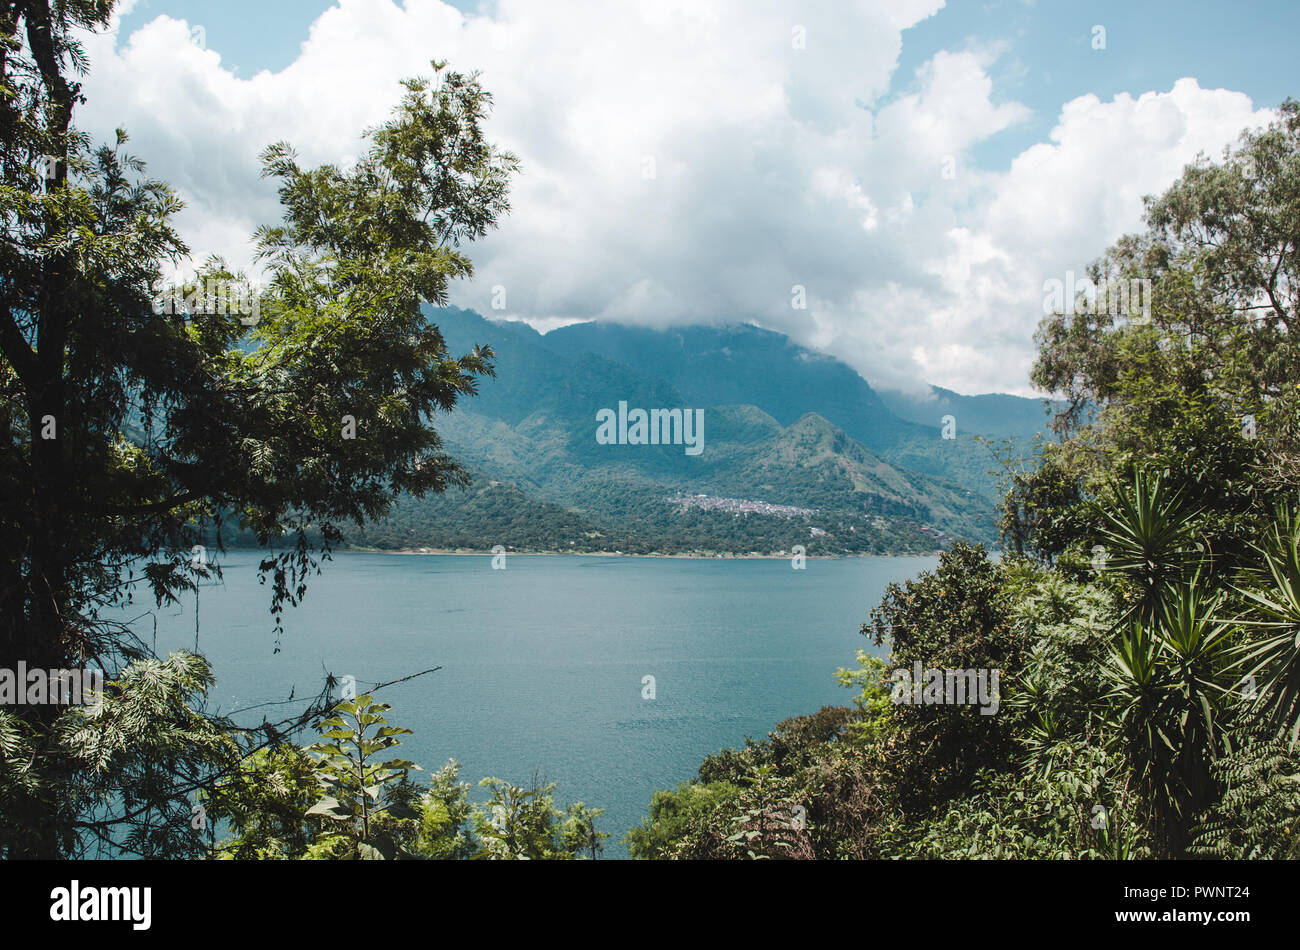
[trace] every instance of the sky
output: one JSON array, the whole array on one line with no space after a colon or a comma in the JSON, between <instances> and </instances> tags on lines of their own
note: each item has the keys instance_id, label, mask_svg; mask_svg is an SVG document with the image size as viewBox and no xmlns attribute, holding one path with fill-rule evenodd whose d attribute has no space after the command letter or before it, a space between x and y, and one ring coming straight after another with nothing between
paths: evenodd
<instances>
[{"instance_id":1,"label":"sky","mask_svg":"<svg viewBox=\"0 0 1300 950\"><path fill-rule=\"evenodd\" d=\"M363 130L384 120L400 96L400 78L430 74L433 58L480 77L496 100L487 136L523 161L503 226L467 249L477 273L452 287L452 303L542 329L592 319L660 327L702 323L756 323L849 363L876 387L914 391L929 382L965 393L1032 393L1033 331L1044 314L1045 283L1079 273L1121 235L1142 229L1143 196L1161 193L1199 153L1218 160L1244 129L1264 127L1287 96L1300 97L1294 38L1300 34L1300 2L992 0L618 0L334 0L137 0L121 4L112 28L84 40L90 63L78 125L100 141L122 126L152 175L174 185L187 205L176 221L198 264L212 252L251 270L251 234L281 217L273 183L260 177L259 152L272 141L289 141L307 164L343 161L361 151Z\"/></svg>"}]
</instances>

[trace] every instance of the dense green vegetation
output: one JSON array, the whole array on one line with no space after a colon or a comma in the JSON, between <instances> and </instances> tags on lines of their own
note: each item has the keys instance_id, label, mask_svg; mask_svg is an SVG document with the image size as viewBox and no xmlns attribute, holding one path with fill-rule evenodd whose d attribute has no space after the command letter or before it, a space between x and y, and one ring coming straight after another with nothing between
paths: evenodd
<instances>
[{"instance_id":1,"label":"dense green vegetation","mask_svg":"<svg viewBox=\"0 0 1300 950\"><path fill-rule=\"evenodd\" d=\"M365 695L339 702L317 726L323 740L305 748L286 743L270 747L240 761L238 769L220 779L202 800L206 818L213 822L213 857L229 859L568 859L597 856L609 834L595 830L600 812L578 802L561 811L554 804L555 785L535 781L527 788L492 777L479 783L491 793L485 803L470 803L470 785L459 780L459 765L453 760L431 775L425 789L411 775L421 767L397 757L376 763L375 756L398 745L406 729L390 725L385 715L391 707ZM218 842L217 824L230 828L231 834Z\"/></svg>"},{"instance_id":2,"label":"dense green vegetation","mask_svg":"<svg viewBox=\"0 0 1300 950\"><path fill-rule=\"evenodd\" d=\"M681 509L669 503L662 489L636 482L612 482L592 486L582 511L533 500L518 489L500 482L481 480L466 490L399 501L388 516L349 534L351 545L386 550L420 548L485 552L499 544L512 551L589 553L618 551L630 554L779 553L801 544L809 555L933 553L943 542L912 520L893 520L857 511L793 517ZM827 532L814 536L811 527Z\"/></svg>"},{"instance_id":3,"label":"dense green vegetation","mask_svg":"<svg viewBox=\"0 0 1300 950\"><path fill-rule=\"evenodd\" d=\"M981 546L956 545L933 571L890 589L862 630L886 655L859 654L859 667L838 674L856 693L853 707L785 721L764 740L706 758L695 781L656 795L644 823L627 837L636 857L875 857L1114 858L1169 857L1293 858L1300 855L1300 442L1300 259L1300 103L1286 102L1280 121L1216 163L1198 160L1166 194L1147 201L1147 232L1122 239L1092 267L1092 278L1150 278L1156 291L1150 321L1081 310L1045 319L1034 382L1064 398L1055 441L1042 444L1028 466L1012 467L1002 523L1008 554L993 561ZM915 704L897 685L915 663L926 669L998 670L1000 701L995 715L961 701Z\"/></svg>"},{"instance_id":4,"label":"dense green vegetation","mask_svg":"<svg viewBox=\"0 0 1300 950\"><path fill-rule=\"evenodd\" d=\"M639 376L588 346L567 362L520 347L531 389L497 390L495 415L464 413L458 404L498 369L490 349L471 347L459 358L421 304L445 304L450 281L472 271L460 249L498 223L516 161L483 138L489 98L476 80L435 65L436 80L413 80L354 168L302 168L286 143L264 150L264 173L278 183L284 220L256 234L271 277L255 324L225 312L157 312L164 265L187 250L171 224L180 202L116 142L96 149L74 128L80 29L106 26L112 5L95 0L19 0L0 19L0 207L10 225L1 244L0 667L97 668L108 680L92 704L8 703L0 709L0 855L354 859L572 858L599 854L598 809L557 805L553 785L483 779L486 801L474 803L454 761L420 782L415 763L389 755L406 733L370 695L336 697L332 677L299 715L249 728L205 710L212 668L193 652L158 658L128 625L105 619L142 587L161 606L194 589L213 569L191 549L243 532L261 546L272 619L297 602L346 525L369 525L353 539L372 545L653 550L788 549L803 542L809 554L931 548L926 522L977 536L981 504L951 477L969 456L898 468L828 418L793 403L778 415L734 396L716 373L695 393L719 408L701 464L669 446L629 457L589 438L593 409L625 399L647 406L684 404L676 385L702 369L683 365L672 380ZM764 739L708 756L694 781L658 793L627 843L635 856L658 858L1032 857L1037 858L1296 857L1300 815L1300 389L1300 103L1286 102L1278 122L1217 163L1201 160L1147 207L1147 231L1122 239L1092 266L1094 279L1151 279L1154 291L1150 320L1081 311L1044 320L1033 382L1063 400L1054 439L1009 471L998 560L979 545L953 544L934 571L890 588L862 630L873 646L839 674L854 703L783 721ZM663 490L696 490L820 509L806 520L673 511ZM913 669L977 672L980 703L962 700L908 677ZM891 452L948 452L894 419ZM470 481L448 449L489 479L456 501L428 497ZM212 260L196 276L242 287L244 279ZM842 377L849 411L871 395Z\"/></svg>"},{"instance_id":5,"label":"dense green vegetation","mask_svg":"<svg viewBox=\"0 0 1300 950\"><path fill-rule=\"evenodd\" d=\"M162 276L189 253L172 223L181 203L168 185L146 178L143 162L125 152L126 134L98 148L74 124L85 60L81 31L109 27L114 4L100 0L20 0L0 13L0 210L7 224L0 252L0 669L95 669L104 672L106 695L92 707L41 701L0 707L0 856L58 858L98 846L108 853L189 854L191 797L235 758L283 740L275 726L250 732L201 710L210 675L199 657L158 659L130 627L107 619L142 586L162 606L212 575L209 561L191 552L238 527L258 538L272 619L296 603L344 526L383 516L396 497L436 492L468 480L429 419L452 410L493 368L490 350L474 348L457 357L421 310L421 302L445 303L450 282L473 272L463 247L486 234L508 210L507 192L518 161L487 142L483 130L491 98L475 79L434 64L435 79L408 79L388 120L367 131L362 157L352 169L302 167L288 143L270 144L262 154L264 175L277 185L283 220L255 232L265 278L256 322L215 303L221 287L244 299L255 293L220 261L209 261L187 282L205 287L184 307L154 305L181 295ZM320 701L283 728L297 730L327 711Z\"/></svg>"}]
</instances>

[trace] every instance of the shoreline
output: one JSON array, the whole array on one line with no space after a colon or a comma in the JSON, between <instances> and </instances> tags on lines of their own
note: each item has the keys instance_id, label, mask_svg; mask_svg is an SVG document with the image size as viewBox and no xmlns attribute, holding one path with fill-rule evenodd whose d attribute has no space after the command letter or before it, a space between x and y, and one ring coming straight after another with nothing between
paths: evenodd
<instances>
[{"instance_id":1,"label":"shoreline","mask_svg":"<svg viewBox=\"0 0 1300 950\"><path fill-rule=\"evenodd\" d=\"M623 552L562 552L506 551L507 557L619 557L665 559L742 560L790 560L794 554L724 553L707 554L699 553L656 553L642 554ZM349 548L334 553L348 553L417 556L429 555L463 557L496 557L492 552L422 548L393 549ZM931 552L894 554L862 554L804 555L805 560L826 559L918 557L937 557L943 552L936 550Z\"/></svg>"}]
</instances>

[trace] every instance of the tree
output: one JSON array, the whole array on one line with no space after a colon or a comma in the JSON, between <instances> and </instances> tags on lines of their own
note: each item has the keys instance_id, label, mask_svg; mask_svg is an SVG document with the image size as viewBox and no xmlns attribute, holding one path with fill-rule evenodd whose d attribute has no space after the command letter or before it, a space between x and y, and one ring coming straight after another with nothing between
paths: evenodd
<instances>
[{"instance_id":1,"label":"tree","mask_svg":"<svg viewBox=\"0 0 1300 950\"><path fill-rule=\"evenodd\" d=\"M595 830L595 821L603 812L578 802L561 811L554 803L555 783L544 783L535 777L528 787L517 786L497 778L485 778L479 784L491 791L489 802L474 811L474 831L480 846L475 858L494 860L574 859L586 851L594 859L603 848L602 842L609 834Z\"/></svg>"},{"instance_id":2,"label":"tree","mask_svg":"<svg viewBox=\"0 0 1300 950\"><path fill-rule=\"evenodd\" d=\"M598 856L608 835L595 827L602 811L577 802L561 810L554 802L555 784L535 780L526 788L490 777L479 784L492 790L489 802L470 803L470 785L459 780L459 765L453 759L431 776L427 787L418 786L411 774L421 768L406 759L375 760L379 754L396 746L410 730L388 724L388 706L367 695L335 704L316 726L322 740L304 749L285 742L251 752L219 778L202 798L211 822L224 822L232 835L215 846L216 857L248 859L569 859ZM0 743L5 739L0 717Z\"/></svg>"},{"instance_id":3,"label":"tree","mask_svg":"<svg viewBox=\"0 0 1300 950\"><path fill-rule=\"evenodd\" d=\"M338 704L331 715L317 726L324 740L308 748L321 757L315 772L326 793L307 811L308 815L322 815L340 823L339 837L344 837L357 856L365 859L394 858L399 852L399 845L390 834L383 833L383 817L414 818L414 813L402 796L393 796L389 784L406 780L409 770L419 768L413 762L397 758L375 763L373 756L400 743L398 736L412 733L409 729L389 725L383 713L392 707L376 701L368 694Z\"/></svg>"},{"instance_id":4,"label":"tree","mask_svg":"<svg viewBox=\"0 0 1300 950\"><path fill-rule=\"evenodd\" d=\"M0 253L0 416L5 435L0 453L0 664L52 669L93 664L110 672L150 651L127 630L103 617L143 582L159 604L177 597L211 572L201 551L222 546L223 525L234 519L271 549L262 564L277 632L284 607L297 602L346 525L381 516L401 492L420 494L467 482L465 472L443 452L432 418L476 391L476 380L494 371L490 349L454 356L420 311L421 302L445 304L450 281L473 273L461 247L485 234L508 211L507 188L518 161L485 141L483 128L491 99L475 79L434 64L435 80L411 79L391 119L367 133L368 145L356 169L302 168L285 142L264 151L264 173L277 181L285 220L256 234L267 281L254 322L219 303L252 292L244 279L215 259L200 267L182 308L164 281L165 266L180 264L189 250L170 222L182 204L170 187L145 177L143 162L125 152L126 135L95 149L73 123L86 61L75 31L107 26L113 5L105 0L14 0L0 14L0 211L6 222ZM16 804L36 838L0 840L0 854L53 857L66 851L67 820L37 796ZM42 772L54 798L81 778L51 761ZM49 705L18 712L38 733L51 731L60 711Z\"/></svg>"},{"instance_id":5,"label":"tree","mask_svg":"<svg viewBox=\"0 0 1300 950\"><path fill-rule=\"evenodd\" d=\"M1123 238L1090 270L1093 281L1151 280L1150 314L1068 309L1042 322L1034 381L1068 403L1055 422L1061 441L1041 444L1032 465L1012 469L1001 528L1014 551L995 563L980 549L959 544L943 554L936 570L888 588L862 632L891 649L887 660L859 652L860 669L839 671L842 684L861 690L846 732L788 752L786 736L706 757L698 781L655 795L650 818L628 837L634 856L766 857L784 853L861 857L1129 858L1153 856L1294 857L1300 808L1300 518L1294 505L1300 470L1300 350L1294 343L1300 288L1295 240L1300 230L1300 104L1288 100L1273 127L1243 135L1243 148L1217 166L1198 159L1164 195L1147 201L1147 232ZM886 679L909 666L1000 669L1004 702L986 719L963 705L892 702ZM795 803L806 810L807 826L797 830L778 816Z\"/></svg>"},{"instance_id":6,"label":"tree","mask_svg":"<svg viewBox=\"0 0 1300 950\"><path fill-rule=\"evenodd\" d=\"M1261 762L1281 762L1273 743L1287 729L1293 743L1300 723L1296 537L1300 537L1292 508L1300 474L1300 265L1295 244L1300 222L1300 103L1289 99L1268 129L1245 132L1219 164L1200 156L1164 194L1146 199L1146 231L1120 239L1089 270L1094 281L1149 280L1148 313L1096 312L1089 307L1048 317L1040 326L1033 382L1068 401L1055 426L1067 439L1056 456L1074 460L1059 491L1061 469L1044 464L1008 498L1006 525L1029 528L1039 554L1101 543L1100 583L1127 598L1104 671L1110 687L1103 704L1147 809L1156 850L1175 855L1209 847L1200 824L1209 813L1218 823L1216 842L1232 836L1223 828L1224 814L1241 814L1243 789L1225 787L1225 780L1248 775L1258 789L1274 787ZM1020 513L1038 501L1044 514L1029 520ZM1064 524L1068 540L1052 533Z\"/></svg>"},{"instance_id":7,"label":"tree","mask_svg":"<svg viewBox=\"0 0 1300 950\"><path fill-rule=\"evenodd\" d=\"M216 848L216 857L241 860L301 858L318 833L323 819L309 817L309 810L320 798L321 789L313 758L307 750L286 741L243 757L238 768L215 783L204 801L207 819L212 823L227 822L234 835Z\"/></svg>"},{"instance_id":8,"label":"tree","mask_svg":"<svg viewBox=\"0 0 1300 950\"><path fill-rule=\"evenodd\" d=\"M202 824L191 800L212 778L236 767L248 750L248 736L228 721L206 716L197 710L214 678L204 657L179 652L164 659L134 660L95 704L65 706L49 726L0 709L0 837L10 854L25 855L43 847L53 827L60 852L73 856L125 854L143 857L198 857L207 851ZM53 815L57 821L44 825L32 822L33 815Z\"/></svg>"},{"instance_id":9,"label":"tree","mask_svg":"<svg viewBox=\"0 0 1300 950\"><path fill-rule=\"evenodd\" d=\"M980 669L998 672L1000 679L1018 674L1032 644L1012 622L1008 565L992 562L983 547L959 544L941 555L937 568L901 585L891 583L862 631L878 646L890 643L888 671L911 671L918 661L924 669ZM902 741L924 753L899 759L897 767L905 772L899 783L907 808L922 808L968 782L977 769L1006 760L1013 749L1005 717L984 715L972 705L918 705L903 703L894 706L893 718Z\"/></svg>"},{"instance_id":10,"label":"tree","mask_svg":"<svg viewBox=\"0 0 1300 950\"><path fill-rule=\"evenodd\" d=\"M1149 281L1151 291L1127 309L1073 307L1043 320L1038 330L1039 355L1031 375L1036 386L1067 401L1054 426L1074 442L1070 474L1081 481L1084 495L1113 476L1127 478L1138 464L1167 470L1170 485L1186 492L1189 504L1207 510L1202 532L1210 549L1220 556L1248 560L1253 556L1244 540L1265 523L1274 505L1300 489L1300 262L1295 245L1300 212L1300 103L1287 99L1277 120L1264 130L1243 132L1238 150L1226 150L1221 164L1200 156L1164 194L1145 199L1145 231L1119 239L1088 271L1095 283Z\"/></svg>"}]
</instances>

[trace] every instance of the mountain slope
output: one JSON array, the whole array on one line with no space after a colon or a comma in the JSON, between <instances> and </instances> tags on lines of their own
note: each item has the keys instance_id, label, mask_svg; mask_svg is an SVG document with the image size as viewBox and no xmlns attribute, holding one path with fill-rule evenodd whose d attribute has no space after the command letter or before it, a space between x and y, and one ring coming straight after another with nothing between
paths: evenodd
<instances>
[{"instance_id":1,"label":"mountain slope","mask_svg":"<svg viewBox=\"0 0 1300 950\"><path fill-rule=\"evenodd\" d=\"M786 425L814 411L893 464L952 479L991 503L999 495L998 466L991 450L974 438L1013 439L1028 447L1034 434L1046 428L1043 401L1002 394L964 396L932 386L932 399L876 390L852 368L833 358L796 345L782 334L749 325L672 328L661 331L603 323L581 323L536 336L536 343L564 355L591 353L622 363L638 372L662 376L688 399L704 405L753 404ZM957 438L942 439L942 419L950 414L956 418Z\"/></svg>"},{"instance_id":2,"label":"mountain slope","mask_svg":"<svg viewBox=\"0 0 1300 950\"><path fill-rule=\"evenodd\" d=\"M962 395L938 386L930 386L925 394L917 395L881 390L880 398L890 411L903 420L929 426L945 415L952 414L964 429L993 438L1028 437L1047 428L1049 400L1033 399L1005 394Z\"/></svg>"},{"instance_id":3,"label":"mountain slope","mask_svg":"<svg viewBox=\"0 0 1300 950\"><path fill-rule=\"evenodd\" d=\"M433 499L403 499L388 520L368 528L359 543L381 546L482 548L489 541L520 549L658 551L776 551L802 544L812 553L928 551L955 537L991 542L994 531L990 453L973 439L975 425L994 436L1026 434L1030 401L1010 397L965 397L937 389L934 402L877 393L859 374L837 360L796 346L784 336L751 326L694 327L657 331L612 325L578 324L543 335L524 324L488 320L471 311L448 308L428 311L455 354L486 343L496 352L497 377L480 381L479 394L435 421L449 451L477 476L474 489ZM703 452L689 454L683 444L604 444L596 437L598 412L617 409L703 410ZM941 438L938 407L960 413L958 439Z\"/></svg>"}]
</instances>

